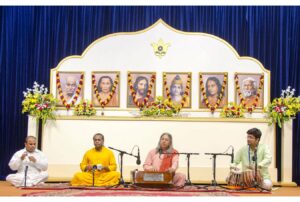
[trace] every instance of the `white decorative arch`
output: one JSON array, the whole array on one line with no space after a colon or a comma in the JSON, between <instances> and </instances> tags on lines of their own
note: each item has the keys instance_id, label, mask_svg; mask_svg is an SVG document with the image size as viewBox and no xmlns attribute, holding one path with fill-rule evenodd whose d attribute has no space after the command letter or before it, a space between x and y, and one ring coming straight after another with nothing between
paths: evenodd
<instances>
[{"instance_id":1,"label":"white decorative arch","mask_svg":"<svg viewBox=\"0 0 300 202\"><path fill-rule=\"evenodd\" d=\"M114 33L100 38L87 47L81 56L70 56L62 60L57 67L51 70L51 83L50 90L55 96L56 92L56 71L80 71L85 72L84 98L91 100L92 91L91 78L91 72L96 71L120 71L120 95L121 101L119 109L107 109L106 115L111 116L131 116L124 111L132 111L132 109L127 109L126 103L127 93L127 72L138 71L156 72L156 95L162 95L162 72L192 72L192 107L182 111L188 111L190 117L211 117L210 112L203 110L199 110L199 72L228 72L228 93L228 101L234 101L235 98L234 73L255 73L264 74L264 80L263 103L265 107L270 99L270 71L264 68L262 64L256 59L249 57L241 57L229 43L218 37L210 34L202 33L193 33L180 31L173 28L160 19L151 26L143 30L135 32ZM161 39L170 45L166 55L160 58L155 55L151 44L156 43ZM262 118L262 114L254 113L251 117L258 118ZM60 111L59 114L66 115L66 111ZM219 113L215 113L213 117L219 117Z\"/></svg>"}]
</instances>

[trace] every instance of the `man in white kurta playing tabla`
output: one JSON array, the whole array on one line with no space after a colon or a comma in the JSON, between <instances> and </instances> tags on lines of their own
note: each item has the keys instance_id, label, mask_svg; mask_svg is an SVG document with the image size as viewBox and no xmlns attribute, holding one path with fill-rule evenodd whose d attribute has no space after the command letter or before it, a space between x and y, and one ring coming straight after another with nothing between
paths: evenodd
<instances>
[{"instance_id":1,"label":"man in white kurta playing tabla","mask_svg":"<svg viewBox=\"0 0 300 202\"><path fill-rule=\"evenodd\" d=\"M6 177L6 180L12 184L17 187L25 186L25 172L26 174L26 186L34 186L38 184L46 181L48 177L48 173L46 172L48 165L46 156L42 152L36 148L36 138L33 136L27 136L25 140L25 148L18 151L14 154L9 163L9 167L13 170L17 170L17 174L11 174Z\"/></svg>"}]
</instances>

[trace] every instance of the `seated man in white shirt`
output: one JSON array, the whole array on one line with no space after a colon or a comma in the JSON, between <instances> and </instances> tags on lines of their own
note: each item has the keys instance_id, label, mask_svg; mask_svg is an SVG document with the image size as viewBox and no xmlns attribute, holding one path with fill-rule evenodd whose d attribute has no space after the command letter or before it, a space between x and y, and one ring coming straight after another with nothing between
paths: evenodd
<instances>
[{"instance_id":1,"label":"seated man in white shirt","mask_svg":"<svg viewBox=\"0 0 300 202\"><path fill-rule=\"evenodd\" d=\"M48 177L48 173L46 172L48 165L47 158L40 150L36 149L36 138L33 136L27 136L25 140L25 148L18 151L14 154L9 163L9 167L13 170L18 172L14 174L9 174L5 179L16 187L25 186L25 174L26 176L26 186L34 186L38 184L46 181Z\"/></svg>"}]
</instances>

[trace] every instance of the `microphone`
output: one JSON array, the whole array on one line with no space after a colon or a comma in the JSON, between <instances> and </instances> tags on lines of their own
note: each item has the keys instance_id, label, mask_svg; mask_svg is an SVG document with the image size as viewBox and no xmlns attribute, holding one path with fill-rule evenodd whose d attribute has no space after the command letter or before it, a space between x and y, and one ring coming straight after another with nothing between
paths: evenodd
<instances>
[{"instance_id":1,"label":"microphone","mask_svg":"<svg viewBox=\"0 0 300 202\"><path fill-rule=\"evenodd\" d=\"M98 171L102 170L103 166L100 164L96 164L98 165L93 165L92 168L93 171L100 170Z\"/></svg>"},{"instance_id":2,"label":"microphone","mask_svg":"<svg viewBox=\"0 0 300 202\"><path fill-rule=\"evenodd\" d=\"M232 147L231 161L232 164L234 160L234 147Z\"/></svg>"},{"instance_id":3,"label":"microphone","mask_svg":"<svg viewBox=\"0 0 300 202\"><path fill-rule=\"evenodd\" d=\"M140 155L140 151L138 147L138 153L137 157L136 164L139 165L141 164Z\"/></svg>"}]
</instances>

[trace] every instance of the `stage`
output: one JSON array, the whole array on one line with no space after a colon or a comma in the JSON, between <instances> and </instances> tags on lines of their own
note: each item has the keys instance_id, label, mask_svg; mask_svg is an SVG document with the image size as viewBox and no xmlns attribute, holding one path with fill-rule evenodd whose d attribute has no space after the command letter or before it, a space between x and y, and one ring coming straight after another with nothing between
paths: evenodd
<instances>
[{"instance_id":1,"label":"stage","mask_svg":"<svg viewBox=\"0 0 300 202\"><path fill-rule=\"evenodd\" d=\"M63 182L61 183L47 183L43 186L28 188L24 189L18 188L11 186L8 182L4 181L0 181L0 196L111 196L109 197L116 196L173 196L171 197L180 196L194 196L192 197L201 196L230 196L295 196L300 196L300 187L273 187L273 190L270 192L260 192L255 190L249 191L237 191L225 190L218 187L215 191L213 187L209 187L208 190L202 189L203 185L195 185L200 187L200 189L193 187L186 187L182 189L172 190L162 190L156 188L151 190L151 188L141 189L132 189L119 187L117 188L106 188L98 187L94 188L90 187L82 188L70 188L68 183Z\"/></svg>"}]
</instances>

